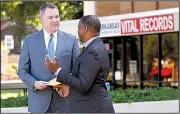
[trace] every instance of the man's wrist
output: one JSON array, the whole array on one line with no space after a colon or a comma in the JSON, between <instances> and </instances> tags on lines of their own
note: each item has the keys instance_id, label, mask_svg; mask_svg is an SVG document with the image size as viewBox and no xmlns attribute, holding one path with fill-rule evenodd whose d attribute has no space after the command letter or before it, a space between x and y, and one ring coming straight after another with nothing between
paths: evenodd
<instances>
[{"instance_id":1,"label":"man's wrist","mask_svg":"<svg viewBox=\"0 0 180 114\"><path fill-rule=\"evenodd\" d=\"M62 68L60 67L56 70L55 75L57 76L60 71Z\"/></svg>"},{"instance_id":2,"label":"man's wrist","mask_svg":"<svg viewBox=\"0 0 180 114\"><path fill-rule=\"evenodd\" d=\"M33 91L35 92L37 90L35 86L36 80L35 83L33 85Z\"/></svg>"}]
</instances>

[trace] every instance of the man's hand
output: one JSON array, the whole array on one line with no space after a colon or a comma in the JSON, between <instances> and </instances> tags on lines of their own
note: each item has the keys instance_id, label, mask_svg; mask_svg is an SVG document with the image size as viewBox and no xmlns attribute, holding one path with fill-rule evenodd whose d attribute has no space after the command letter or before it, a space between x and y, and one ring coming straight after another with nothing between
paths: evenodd
<instances>
[{"instance_id":1,"label":"man's hand","mask_svg":"<svg viewBox=\"0 0 180 114\"><path fill-rule=\"evenodd\" d=\"M45 60L45 64L48 69L54 73L56 72L59 67L60 69L60 64L55 56L54 61L50 61L52 60L49 58L50 57L46 55Z\"/></svg>"},{"instance_id":2,"label":"man's hand","mask_svg":"<svg viewBox=\"0 0 180 114\"><path fill-rule=\"evenodd\" d=\"M47 87L48 82L40 81L36 81L34 84L34 88L37 89L42 90L48 87L48 85Z\"/></svg>"},{"instance_id":3,"label":"man's hand","mask_svg":"<svg viewBox=\"0 0 180 114\"><path fill-rule=\"evenodd\" d=\"M60 84L55 86L54 87L58 93L61 97L67 97L69 95L69 91L70 87L64 84Z\"/></svg>"}]
</instances>

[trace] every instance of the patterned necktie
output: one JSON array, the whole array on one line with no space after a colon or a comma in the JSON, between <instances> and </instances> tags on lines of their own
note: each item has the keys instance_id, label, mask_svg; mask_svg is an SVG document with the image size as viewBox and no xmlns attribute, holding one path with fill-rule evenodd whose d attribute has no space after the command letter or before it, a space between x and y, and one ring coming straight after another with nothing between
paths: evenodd
<instances>
[{"instance_id":1,"label":"patterned necktie","mask_svg":"<svg viewBox=\"0 0 180 114\"><path fill-rule=\"evenodd\" d=\"M54 37L52 33L50 36L50 37L47 50L50 58L53 62L54 59L54 38L52 37Z\"/></svg>"}]
</instances>

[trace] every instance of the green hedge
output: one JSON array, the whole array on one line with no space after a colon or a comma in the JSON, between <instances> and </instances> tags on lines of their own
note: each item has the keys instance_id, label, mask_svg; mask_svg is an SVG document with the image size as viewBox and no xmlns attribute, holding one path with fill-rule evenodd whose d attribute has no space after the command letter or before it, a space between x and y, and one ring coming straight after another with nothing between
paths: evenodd
<instances>
[{"instance_id":1,"label":"green hedge","mask_svg":"<svg viewBox=\"0 0 180 114\"><path fill-rule=\"evenodd\" d=\"M174 100L178 99L178 89L168 88L146 88L142 89L136 88L129 88L124 90L120 89L115 91L109 91L109 93L111 97L113 103L122 103L133 102L148 101L152 101L169 100ZM23 107L28 106L28 98L24 96L19 95L19 96L15 98L1 99L1 106L2 108L7 107Z\"/></svg>"},{"instance_id":2,"label":"green hedge","mask_svg":"<svg viewBox=\"0 0 180 114\"><path fill-rule=\"evenodd\" d=\"M149 101L153 101L170 100L174 100L178 99L178 89L168 88L146 88L142 89L138 88L134 89L135 88L127 88L129 89L122 90L122 89L114 91L111 91L109 92L112 100L114 104L115 103L123 103L132 102Z\"/></svg>"},{"instance_id":3,"label":"green hedge","mask_svg":"<svg viewBox=\"0 0 180 114\"><path fill-rule=\"evenodd\" d=\"M11 97L7 99L1 99L1 108L12 107L23 107L28 106L28 100L27 96L20 96L16 97Z\"/></svg>"}]
</instances>

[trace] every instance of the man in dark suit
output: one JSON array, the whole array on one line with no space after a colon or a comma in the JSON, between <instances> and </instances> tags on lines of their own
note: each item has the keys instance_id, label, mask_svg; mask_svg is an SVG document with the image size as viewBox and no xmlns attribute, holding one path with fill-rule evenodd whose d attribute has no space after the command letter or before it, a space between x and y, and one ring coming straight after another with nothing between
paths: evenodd
<instances>
[{"instance_id":1,"label":"man in dark suit","mask_svg":"<svg viewBox=\"0 0 180 114\"><path fill-rule=\"evenodd\" d=\"M82 42L85 42L85 48L80 54L76 60L73 69L72 73L69 74L64 68L61 68L59 61L55 58L54 62L50 61L49 57L46 57L46 64L47 68L51 70L53 72L58 72L57 77L57 81L62 83L64 84L56 86L59 95L65 97L69 95L70 97L70 112L77 113L90 113L94 112L99 113L114 113L114 109L110 98L107 90L105 84L109 71L109 67L110 65L107 50L106 52L105 46L101 39L96 36L98 36L100 32L101 24L99 20L96 16L92 15L88 15L81 18L79 23L78 26L78 33L79 37ZM70 88L65 87L67 86L63 86L61 85L65 84L69 86Z\"/></svg>"}]
</instances>

